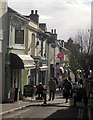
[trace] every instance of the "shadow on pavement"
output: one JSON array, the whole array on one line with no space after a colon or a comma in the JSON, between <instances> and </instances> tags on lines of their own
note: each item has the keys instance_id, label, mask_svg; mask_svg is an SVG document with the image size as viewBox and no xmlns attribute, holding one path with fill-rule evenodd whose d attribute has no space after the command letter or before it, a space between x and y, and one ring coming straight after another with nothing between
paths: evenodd
<instances>
[{"instance_id":1,"label":"shadow on pavement","mask_svg":"<svg viewBox=\"0 0 93 120\"><path fill-rule=\"evenodd\" d=\"M77 107L74 111L74 109L70 107L66 108L64 108L60 110L58 110L43 120L48 120L55 119L53 120L58 119L66 120L64 119L68 120L70 119L73 120L77 120L78 111Z\"/></svg>"}]
</instances>

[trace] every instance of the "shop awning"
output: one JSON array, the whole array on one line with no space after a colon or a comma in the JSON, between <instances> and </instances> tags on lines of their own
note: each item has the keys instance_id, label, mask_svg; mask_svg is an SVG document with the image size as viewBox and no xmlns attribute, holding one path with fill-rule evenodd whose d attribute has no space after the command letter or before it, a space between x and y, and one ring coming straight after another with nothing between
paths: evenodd
<instances>
[{"instance_id":1,"label":"shop awning","mask_svg":"<svg viewBox=\"0 0 93 120\"><path fill-rule=\"evenodd\" d=\"M40 66L40 71L44 71L48 70L48 66L42 66L41 68Z\"/></svg>"},{"instance_id":2,"label":"shop awning","mask_svg":"<svg viewBox=\"0 0 93 120\"><path fill-rule=\"evenodd\" d=\"M29 55L22 55L11 53L10 54L10 67L13 69L22 69L27 68L34 69L35 67L35 63L33 58Z\"/></svg>"}]
</instances>

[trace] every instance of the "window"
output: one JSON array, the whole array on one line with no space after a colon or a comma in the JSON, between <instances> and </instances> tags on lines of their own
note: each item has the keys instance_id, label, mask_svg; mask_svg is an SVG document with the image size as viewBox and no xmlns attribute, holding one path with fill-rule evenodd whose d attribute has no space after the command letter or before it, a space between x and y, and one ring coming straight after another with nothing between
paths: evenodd
<instances>
[{"instance_id":1,"label":"window","mask_svg":"<svg viewBox=\"0 0 93 120\"><path fill-rule=\"evenodd\" d=\"M15 44L24 44L24 30L15 30Z\"/></svg>"},{"instance_id":2,"label":"window","mask_svg":"<svg viewBox=\"0 0 93 120\"><path fill-rule=\"evenodd\" d=\"M32 48L31 55L34 56L35 56L35 35L36 34L32 33Z\"/></svg>"}]
</instances>

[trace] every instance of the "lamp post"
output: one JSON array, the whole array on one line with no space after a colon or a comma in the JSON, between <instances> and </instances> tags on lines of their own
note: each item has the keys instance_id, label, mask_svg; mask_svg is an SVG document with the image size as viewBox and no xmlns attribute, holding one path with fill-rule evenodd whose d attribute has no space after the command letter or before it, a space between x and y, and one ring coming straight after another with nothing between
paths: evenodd
<instances>
[{"instance_id":1,"label":"lamp post","mask_svg":"<svg viewBox=\"0 0 93 120\"><path fill-rule=\"evenodd\" d=\"M46 55L47 59L47 64L48 68L47 75L46 85L46 89L48 89L48 81L50 78L50 66L49 53L49 43L47 42L46 50L47 56Z\"/></svg>"}]
</instances>

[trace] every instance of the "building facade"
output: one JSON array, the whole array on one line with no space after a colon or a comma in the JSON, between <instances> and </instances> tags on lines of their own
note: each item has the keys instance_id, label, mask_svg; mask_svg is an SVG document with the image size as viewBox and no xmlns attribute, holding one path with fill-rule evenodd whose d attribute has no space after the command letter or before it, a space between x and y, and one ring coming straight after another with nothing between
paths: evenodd
<instances>
[{"instance_id":1,"label":"building facade","mask_svg":"<svg viewBox=\"0 0 93 120\"><path fill-rule=\"evenodd\" d=\"M51 64L55 65L55 59L54 55L55 53L53 45L55 43L54 40L57 39L53 37L57 35L55 34L57 33L47 32L47 27L45 23L39 23L39 16L37 12L39 11L35 10L31 10L31 14L28 16L22 15L16 11L11 8L7 7L7 4L5 7L5 11L3 11L4 15L7 11L7 14L6 19L3 20L5 26L3 27L5 28L4 39L3 48L5 48L1 50L0 57L2 65L1 68L3 68L3 70L1 70L1 82L3 86L1 87L3 90L2 95L3 93L3 102L11 102L19 100L23 98L24 94L24 86L27 85L31 86L32 82L35 87L39 82L40 81L46 86L48 85L48 81L50 78L52 73L51 72ZM0 40L0 46L1 44L1 38ZM0 32L1 33L2 29ZM3 84L2 82L3 80Z\"/></svg>"}]
</instances>

